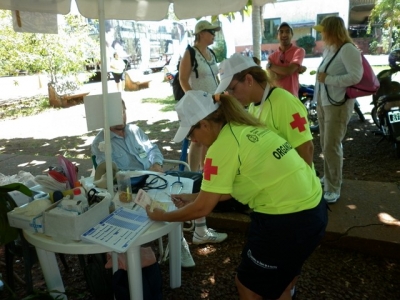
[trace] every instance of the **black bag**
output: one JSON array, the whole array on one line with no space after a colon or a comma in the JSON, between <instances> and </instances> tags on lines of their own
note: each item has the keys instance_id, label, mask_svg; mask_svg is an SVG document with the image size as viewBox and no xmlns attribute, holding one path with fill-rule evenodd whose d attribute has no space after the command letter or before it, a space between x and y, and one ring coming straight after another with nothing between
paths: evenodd
<instances>
[{"instance_id":1,"label":"black bag","mask_svg":"<svg viewBox=\"0 0 400 300\"><path fill-rule=\"evenodd\" d=\"M113 300L112 279L112 269L105 269L106 258L106 254L93 254L88 256L88 264L84 268L84 275L88 288L94 299L101 300Z\"/></svg>"},{"instance_id":2,"label":"black bag","mask_svg":"<svg viewBox=\"0 0 400 300\"><path fill-rule=\"evenodd\" d=\"M157 262L152 265L142 268L143 297L143 300L162 300L162 275L158 264ZM129 285L127 271L120 269L113 274L113 284L114 296L116 300L130 300Z\"/></svg>"},{"instance_id":3,"label":"black bag","mask_svg":"<svg viewBox=\"0 0 400 300\"><path fill-rule=\"evenodd\" d=\"M175 75L172 83L173 93L175 100L178 101L183 97L185 93L182 88L180 84L179 77L179 70ZM189 45L186 47L190 54L191 64L196 75L196 78L198 78L198 73L197 69L198 65L197 61L195 57L195 50ZM208 48L215 58L217 60L216 56L213 50L209 48ZM180 66L180 62L178 62L177 69L178 71Z\"/></svg>"}]
</instances>

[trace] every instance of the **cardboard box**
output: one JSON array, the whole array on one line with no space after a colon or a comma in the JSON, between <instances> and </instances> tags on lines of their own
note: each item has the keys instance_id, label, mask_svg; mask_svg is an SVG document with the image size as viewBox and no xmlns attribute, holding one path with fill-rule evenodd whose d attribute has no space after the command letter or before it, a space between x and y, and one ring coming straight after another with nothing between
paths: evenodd
<instances>
[{"instance_id":1,"label":"cardboard box","mask_svg":"<svg viewBox=\"0 0 400 300\"><path fill-rule=\"evenodd\" d=\"M81 240L80 236L86 231L98 223L109 214L109 210L111 201L111 195L107 193L101 202L96 204L83 214L76 216L53 214L49 211L57 206L58 202L46 209L44 213L44 233L52 237L56 240Z\"/></svg>"},{"instance_id":2,"label":"cardboard box","mask_svg":"<svg viewBox=\"0 0 400 300\"><path fill-rule=\"evenodd\" d=\"M44 231L43 220L43 213L40 214L34 217L29 217L22 214L18 213L17 214L15 210L12 211L7 213L8 221L10 226L13 227L24 229L33 232L38 232L43 233ZM28 204L21 206L22 207L26 205Z\"/></svg>"}]
</instances>

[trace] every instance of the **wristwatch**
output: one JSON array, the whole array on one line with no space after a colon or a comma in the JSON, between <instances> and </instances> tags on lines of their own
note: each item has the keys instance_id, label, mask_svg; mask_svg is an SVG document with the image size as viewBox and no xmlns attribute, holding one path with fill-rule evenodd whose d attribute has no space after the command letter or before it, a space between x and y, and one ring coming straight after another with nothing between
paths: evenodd
<instances>
[{"instance_id":1,"label":"wristwatch","mask_svg":"<svg viewBox=\"0 0 400 300\"><path fill-rule=\"evenodd\" d=\"M154 166L155 164L161 166L159 167L163 167L162 163L158 162L154 162Z\"/></svg>"},{"instance_id":2,"label":"wristwatch","mask_svg":"<svg viewBox=\"0 0 400 300\"><path fill-rule=\"evenodd\" d=\"M266 68L267 70L271 68L272 64L271 62L268 62L266 66Z\"/></svg>"}]
</instances>

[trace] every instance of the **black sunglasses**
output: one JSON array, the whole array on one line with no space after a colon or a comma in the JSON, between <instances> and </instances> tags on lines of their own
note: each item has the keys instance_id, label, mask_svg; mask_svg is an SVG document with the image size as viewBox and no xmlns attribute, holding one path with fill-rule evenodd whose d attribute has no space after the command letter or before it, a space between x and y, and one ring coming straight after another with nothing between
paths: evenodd
<instances>
[{"instance_id":1,"label":"black sunglasses","mask_svg":"<svg viewBox=\"0 0 400 300\"><path fill-rule=\"evenodd\" d=\"M215 36L216 31L212 29L208 29L203 31L209 32L211 35Z\"/></svg>"}]
</instances>

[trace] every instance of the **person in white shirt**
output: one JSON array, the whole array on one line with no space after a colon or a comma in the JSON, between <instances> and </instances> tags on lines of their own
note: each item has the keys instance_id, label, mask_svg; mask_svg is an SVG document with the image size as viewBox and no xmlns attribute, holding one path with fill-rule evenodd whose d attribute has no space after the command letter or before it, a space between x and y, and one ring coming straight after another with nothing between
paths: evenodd
<instances>
[{"instance_id":1,"label":"person in white shirt","mask_svg":"<svg viewBox=\"0 0 400 300\"><path fill-rule=\"evenodd\" d=\"M112 59L111 60L110 64L110 68L117 86L117 89L120 93L121 89L122 84L123 86L124 78L125 62L120 58L117 52L115 52Z\"/></svg>"},{"instance_id":2,"label":"person in white shirt","mask_svg":"<svg viewBox=\"0 0 400 300\"><path fill-rule=\"evenodd\" d=\"M324 156L324 177L320 180L324 187L324 199L329 203L335 203L340 197L342 178L343 154L342 141L346 133L348 123L352 115L355 99L347 99L346 94L346 88L359 82L362 78L363 72L361 53L352 40L349 35L346 27L342 18L335 16L330 16L323 19L321 23L313 28L321 33L322 38L325 43L325 49L323 55L323 60L318 68L316 80L314 97L317 101L317 109L319 124L321 148Z\"/></svg>"}]
</instances>

